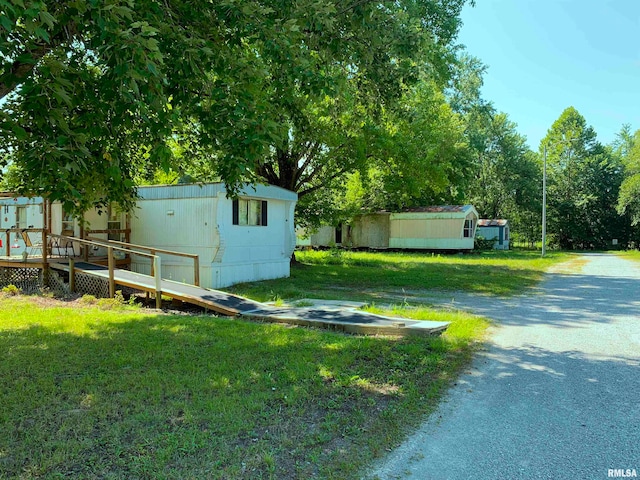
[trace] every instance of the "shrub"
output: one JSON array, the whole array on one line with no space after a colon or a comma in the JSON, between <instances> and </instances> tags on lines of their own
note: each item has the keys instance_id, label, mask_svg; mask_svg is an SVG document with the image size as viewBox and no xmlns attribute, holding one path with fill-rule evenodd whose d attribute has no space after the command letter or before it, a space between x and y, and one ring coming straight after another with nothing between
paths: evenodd
<instances>
[{"instance_id":1,"label":"shrub","mask_svg":"<svg viewBox=\"0 0 640 480\"><path fill-rule=\"evenodd\" d=\"M86 304L88 305L92 305L97 303L97 299L94 295L86 294L80 298L80 303Z\"/></svg>"},{"instance_id":2,"label":"shrub","mask_svg":"<svg viewBox=\"0 0 640 480\"><path fill-rule=\"evenodd\" d=\"M492 249L495 242L496 242L497 238L494 237L493 239L487 239L481 236L477 236L474 241L474 249L477 250L490 250Z\"/></svg>"},{"instance_id":3,"label":"shrub","mask_svg":"<svg viewBox=\"0 0 640 480\"><path fill-rule=\"evenodd\" d=\"M21 290L16 286L12 284L10 284L2 288L2 293L9 296L15 296L20 294Z\"/></svg>"}]
</instances>

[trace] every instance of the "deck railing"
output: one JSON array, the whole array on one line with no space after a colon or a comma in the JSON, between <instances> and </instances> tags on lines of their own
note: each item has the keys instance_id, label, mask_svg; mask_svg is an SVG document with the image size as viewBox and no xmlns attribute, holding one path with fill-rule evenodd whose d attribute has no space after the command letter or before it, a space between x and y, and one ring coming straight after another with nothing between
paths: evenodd
<instances>
[{"instance_id":1,"label":"deck railing","mask_svg":"<svg viewBox=\"0 0 640 480\"><path fill-rule=\"evenodd\" d=\"M13 227L5 230L4 238L7 257L11 257L11 251L12 245L11 234L16 233L16 242L25 243L25 249L29 247L21 236L25 233L40 233L41 241L32 241L34 248L41 248L43 269L47 270L48 264L48 257L49 251L53 252L54 246L70 243L76 243L82 246L85 253L92 247L105 248L107 252L107 262L109 278L109 294L112 299L115 295L115 277L114 273L116 264L115 252L119 251L131 255L136 255L150 259L151 267L151 276L154 280L154 287L157 307L160 308L161 300L161 259L160 254L189 258L193 259L194 269L194 285L198 287L200 283L199 264L199 255L186 253L116 241L98 239L91 237L85 238L49 233L46 229L38 228L29 228L23 229ZM70 255L69 259L70 269L70 282L74 283L75 255Z\"/></svg>"},{"instance_id":2,"label":"deck railing","mask_svg":"<svg viewBox=\"0 0 640 480\"><path fill-rule=\"evenodd\" d=\"M107 249L107 261L109 280L109 295L112 299L115 295L115 270L116 260L114 254L115 251L122 251L126 253L131 253L151 259L152 269L151 275L154 279L154 284L156 304L157 309L161 307L161 259L159 255L149 253L133 251L124 247L111 245L106 241L97 241L90 239L84 239L55 234L48 234L51 238L56 238L60 241L72 241L88 247L99 246ZM74 275L75 261L73 257L70 257L70 281Z\"/></svg>"},{"instance_id":3,"label":"deck railing","mask_svg":"<svg viewBox=\"0 0 640 480\"><path fill-rule=\"evenodd\" d=\"M47 234L46 229L38 228L20 228L12 227L5 230L4 241L5 253L7 257L11 257L11 249L12 245L11 238L11 233L16 233L16 236L21 235L24 233L28 234L31 233L40 233L41 237L40 242L36 241L34 244L40 243L41 246L47 245ZM42 253L44 261L46 261L47 249L43 248ZM17 238L17 241L24 243L23 239L21 236ZM24 248L27 248L26 244Z\"/></svg>"},{"instance_id":4,"label":"deck railing","mask_svg":"<svg viewBox=\"0 0 640 480\"><path fill-rule=\"evenodd\" d=\"M129 252L134 253L140 253L139 250L146 251L153 255L162 254L193 259L194 265L194 286L200 286L199 269L199 255L162 249L157 248L110 240L103 240L92 237L87 237L87 239L91 240L105 247L111 244L119 246ZM154 268L152 264L152 274L154 273Z\"/></svg>"}]
</instances>

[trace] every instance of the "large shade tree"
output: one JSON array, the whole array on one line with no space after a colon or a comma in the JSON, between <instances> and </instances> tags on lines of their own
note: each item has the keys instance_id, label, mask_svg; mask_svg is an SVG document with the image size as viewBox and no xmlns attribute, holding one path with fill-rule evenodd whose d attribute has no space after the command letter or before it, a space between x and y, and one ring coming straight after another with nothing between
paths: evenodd
<instances>
[{"instance_id":1,"label":"large shade tree","mask_svg":"<svg viewBox=\"0 0 640 480\"><path fill-rule=\"evenodd\" d=\"M3 101L0 117L0 130L4 160L11 159L19 173L17 188L23 194L42 194L54 200L63 200L67 209L79 211L112 198L126 205L130 203L134 186L131 172L133 163L150 157L157 159L167 158L163 140L170 132L172 120L170 79L174 85L180 83L176 75L182 71L186 79L195 73L192 63L203 45L199 38L191 38L175 16L153 1L67 1L3 0L0 5L2 11L0 25L0 97ZM171 73L167 66L179 62Z\"/></svg>"},{"instance_id":2,"label":"large shade tree","mask_svg":"<svg viewBox=\"0 0 640 480\"><path fill-rule=\"evenodd\" d=\"M464 201L473 204L483 218L505 218L510 220L512 229L519 238L528 240L539 239L541 199L541 172L535 156L526 143L526 139L517 132L517 125L510 121L507 114L497 112L494 106L482 97L481 89L486 68L479 59L462 52L455 65L454 74L448 95L451 106L461 117L464 125L470 164L468 169L470 173L459 187L464 193Z\"/></svg>"},{"instance_id":3,"label":"large shade tree","mask_svg":"<svg viewBox=\"0 0 640 480\"><path fill-rule=\"evenodd\" d=\"M226 181L233 190L242 181L259 179L303 193L319 188L312 183L320 178L336 178L366 156L362 128L402 94L404 88L426 70L434 78L446 78L451 43L459 27L459 13L464 0L348 2L331 0L263 1L222 0L209 2L142 0L0 0L1 15L0 32L0 96L4 99L0 121L4 159L10 157L20 172L17 188L24 193L38 193L64 202L77 211L113 200L129 206L134 199L136 174L171 165L171 143L189 143L211 174Z\"/></svg>"},{"instance_id":4,"label":"large shade tree","mask_svg":"<svg viewBox=\"0 0 640 480\"><path fill-rule=\"evenodd\" d=\"M628 234L625 219L618 215L615 208L622 179L622 169L617 157L597 140L595 131L575 108L569 106L553 124L540 146L540 154L546 146L548 171L548 231L561 248L602 248L611 244L612 238L625 242Z\"/></svg>"},{"instance_id":5,"label":"large shade tree","mask_svg":"<svg viewBox=\"0 0 640 480\"><path fill-rule=\"evenodd\" d=\"M261 104L274 132L261 156L243 172L246 177L295 191L299 194L298 223L315 225L336 215L335 192L343 187L348 173L368 168L377 158L393 156L396 152L395 122L408 120L402 116L408 96L414 94L416 82L442 86L447 80L452 59L452 44L459 26L459 12L464 2L456 0L418 1L401 1L387 2L316 2L311 12L303 2L286 2L274 7L274 17L300 19L286 23L291 32L276 41L262 41L254 43L264 64ZM227 178L224 148L211 145L208 177L200 167L196 178L214 178L222 172L222 178ZM197 122L206 128L206 115L201 115Z\"/></svg>"},{"instance_id":6,"label":"large shade tree","mask_svg":"<svg viewBox=\"0 0 640 480\"><path fill-rule=\"evenodd\" d=\"M453 112L441 90L435 82L424 79L406 93L393 113L387 115L386 120L377 131L375 137L379 141L373 146L371 160L355 174L349 177L345 197L341 202L352 210L399 210L403 208L451 202L462 198L462 192L457 189L465 176L470 174L468 150L460 117Z\"/></svg>"},{"instance_id":7,"label":"large shade tree","mask_svg":"<svg viewBox=\"0 0 640 480\"><path fill-rule=\"evenodd\" d=\"M621 131L618 137L618 142L616 150L619 154L624 167L624 179L620 189L618 203L618 209L619 213L629 215L632 222L636 226L640 224L640 129L632 135L627 127Z\"/></svg>"}]
</instances>

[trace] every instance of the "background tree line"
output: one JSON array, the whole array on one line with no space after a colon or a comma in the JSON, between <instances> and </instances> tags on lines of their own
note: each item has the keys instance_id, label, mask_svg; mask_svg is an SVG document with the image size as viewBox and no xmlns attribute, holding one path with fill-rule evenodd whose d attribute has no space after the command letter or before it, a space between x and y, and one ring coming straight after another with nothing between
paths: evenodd
<instances>
[{"instance_id":1,"label":"background tree line","mask_svg":"<svg viewBox=\"0 0 640 480\"><path fill-rule=\"evenodd\" d=\"M620 243L637 242L640 217L640 136L625 125L612 145L602 145L583 117L572 106L562 113L534 153L506 113L497 111L480 93L485 66L455 42L464 0L339 1L335 0L218 0L207 3L182 0L0 0L0 155L3 188L62 201L66 209L77 213L115 201L127 209L134 205L137 184L224 180L233 195L244 182L263 182L298 192L297 224L310 227L348 220L357 212L447 203L473 203L483 218L509 218L516 238L533 244L540 238L543 152L546 145L548 172L548 231L552 242L563 248L603 248L616 238Z\"/></svg>"}]
</instances>

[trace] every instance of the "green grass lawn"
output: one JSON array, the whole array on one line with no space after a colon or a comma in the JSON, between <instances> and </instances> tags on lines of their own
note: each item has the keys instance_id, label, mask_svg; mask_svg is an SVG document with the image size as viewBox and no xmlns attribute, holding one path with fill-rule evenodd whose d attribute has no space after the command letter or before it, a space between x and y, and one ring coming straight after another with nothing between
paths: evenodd
<instances>
[{"instance_id":1,"label":"green grass lawn","mask_svg":"<svg viewBox=\"0 0 640 480\"><path fill-rule=\"evenodd\" d=\"M440 312L440 318L454 322L443 337L421 338L358 337L325 331L202 316L154 314L130 307L111 310L69 302L17 296L0 299L0 478L221 478L357 478L358 469L393 446L436 405L439 395L467 363L487 323L470 315Z\"/></svg>"},{"instance_id":2,"label":"green grass lawn","mask_svg":"<svg viewBox=\"0 0 640 480\"><path fill-rule=\"evenodd\" d=\"M436 310L407 301L390 307L369 306L367 310L419 319L450 321L451 325L441 337L360 337L326 331L205 316L159 314L129 307L107 310L78 301L66 302L44 298L0 295L0 478L144 478L155 479L358 478L362 468L398 444L412 427L421 423L448 386L468 364L489 322L465 313ZM564 257L554 254L543 260L536 254L514 252L459 256L439 256L393 253L377 254L328 251L298 253L301 264L292 269L292 278L244 285L230 289L256 299L335 298L381 301L402 290L408 300L412 291L459 290L490 294L515 294L539 281L545 268Z\"/></svg>"},{"instance_id":3,"label":"green grass lawn","mask_svg":"<svg viewBox=\"0 0 640 480\"><path fill-rule=\"evenodd\" d=\"M539 282L548 267L568 257L564 253L552 252L542 259L539 252L525 251L494 251L464 255L436 255L421 253L407 253L355 252L339 250L295 252L298 263L292 267L290 278L236 285L227 290L263 301L279 299L296 299L308 297L329 299L338 298L369 302L392 301L400 294L404 301L412 302L412 297L419 297L424 291L464 291L481 294L510 295L521 293Z\"/></svg>"},{"instance_id":4,"label":"green grass lawn","mask_svg":"<svg viewBox=\"0 0 640 480\"><path fill-rule=\"evenodd\" d=\"M636 261L640 261L640 251L636 250L620 250L622 251L617 251L615 252L616 254L628 259Z\"/></svg>"}]
</instances>

